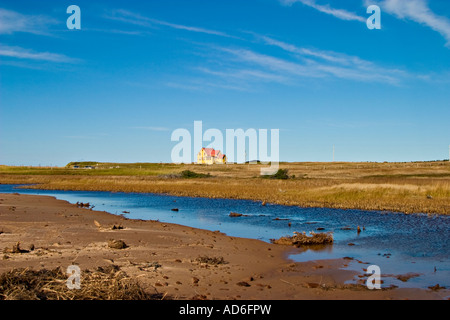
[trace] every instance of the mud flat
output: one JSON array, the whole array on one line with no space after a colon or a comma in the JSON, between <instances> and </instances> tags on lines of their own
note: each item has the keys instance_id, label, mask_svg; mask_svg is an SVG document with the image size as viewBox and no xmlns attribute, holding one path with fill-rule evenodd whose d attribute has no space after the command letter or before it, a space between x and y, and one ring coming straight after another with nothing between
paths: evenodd
<instances>
[{"instance_id":1,"label":"mud flat","mask_svg":"<svg viewBox=\"0 0 450 320\"><path fill-rule=\"evenodd\" d=\"M34 270L50 270L59 267L64 271L71 265L78 265L82 271L114 266L133 278L149 293L165 299L223 299L293 300L300 299L442 299L450 295L450 291L446 289L433 290L388 288L372 291L361 285L349 285L344 283L358 275L354 271L339 269L348 262L344 259L295 263L285 258L296 248L272 244L257 240L230 237L220 233L154 221L131 220L105 212L98 212L50 197L42 196L10 194L0 194L0 274L19 268L28 268Z\"/></svg>"}]
</instances>

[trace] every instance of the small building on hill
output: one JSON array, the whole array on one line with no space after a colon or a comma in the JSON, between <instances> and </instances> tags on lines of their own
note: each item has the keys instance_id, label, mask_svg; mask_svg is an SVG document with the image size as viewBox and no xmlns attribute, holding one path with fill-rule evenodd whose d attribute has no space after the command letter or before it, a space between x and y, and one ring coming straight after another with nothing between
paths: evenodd
<instances>
[{"instance_id":1,"label":"small building on hill","mask_svg":"<svg viewBox=\"0 0 450 320\"><path fill-rule=\"evenodd\" d=\"M220 150L216 150L212 148L202 148L200 152L198 153L197 158L197 164L210 164L208 165L217 164L226 164L227 160L227 159L226 155L222 154Z\"/></svg>"}]
</instances>

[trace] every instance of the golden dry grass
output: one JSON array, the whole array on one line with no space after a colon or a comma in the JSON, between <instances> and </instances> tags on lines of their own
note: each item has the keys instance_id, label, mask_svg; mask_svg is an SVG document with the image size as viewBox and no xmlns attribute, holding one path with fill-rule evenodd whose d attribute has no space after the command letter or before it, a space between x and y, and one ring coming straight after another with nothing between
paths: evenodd
<instances>
[{"instance_id":1,"label":"golden dry grass","mask_svg":"<svg viewBox=\"0 0 450 320\"><path fill-rule=\"evenodd\" d=\"M38 183L35 187L45 189L165 193L180 196L245 199L256 200L285 205L293 205L305 207L324 207L350 209L381 210L411 213L450 214L450 162L423 162L419 163L284 163L279 167L289 170L290 180L262 179L260 174L261 165L220 165L210 166L188 165L166 165L152 166L151 173L143 169L134 171L134 175L127 175L119 168L115 175L108 167L108 176L101 170L90 170L87 174L83 174L83 170L67 173L68 169L53 169L51 174L46 171L40 172L34 168L32 173L27 173L26 168L16 172L9 167L0 167L0 183ZM210 174L211 178L183 179L178 176L183 170L190 170L197 173ZM136 170L131 167L126 170Z\"/></svg>"},{"instance_id":2,"label":"golden dry grass","mask_svg":"<svg viewBox=\"0 0 450 320\"><path fill-rule=\"evenodd\" d=\"M85 270L82 275L81 289L77 290L69 290L66 284L68 276L59 268L52 270L43 269L37 271L29 269L14 269L0 275L0 300L144 300L161 299L162 295L156 292L151 294L143 290L139 283L125 274L119 267L113 266L109 266L104 268L100 267L94 271Z\"/></svg>"}]
</instances>

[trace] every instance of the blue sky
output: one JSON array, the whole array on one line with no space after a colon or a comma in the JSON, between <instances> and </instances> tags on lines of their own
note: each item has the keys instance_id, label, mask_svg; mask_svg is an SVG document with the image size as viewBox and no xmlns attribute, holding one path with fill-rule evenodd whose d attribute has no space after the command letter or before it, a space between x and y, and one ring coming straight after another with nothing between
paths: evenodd
<instances>
[{"instance_id":1,"label":"blue sky","mask_svg":"<svg viewBox=\"0 0 450 320\"><path fill-rule=\"evenodd\" d=\"M450 2L446 0L348 0L221 0L83 1L4 1L0 5L0 164L17 165L64 165L70 161L87 160L119 162L170 162L171 150L177 144L171 141L171 132L179 127L193 131L193 121L202 120L204 129L280 129L280 156L282 161L331 161L334 144L336 161L407 161L447 159L450 140ZM382 30L368 30L366 8L372 4L380 5ZM74 3L81 8L81 30L68 30L66 8Z\"/></svg>"}]
</instances>

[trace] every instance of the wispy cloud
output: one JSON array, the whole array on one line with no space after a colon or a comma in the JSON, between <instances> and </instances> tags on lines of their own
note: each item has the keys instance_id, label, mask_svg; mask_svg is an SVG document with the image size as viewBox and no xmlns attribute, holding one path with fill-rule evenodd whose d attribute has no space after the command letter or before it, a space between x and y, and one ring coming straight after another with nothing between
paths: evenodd
<instances>
[{"instance_id":1,"label":"wispy cloud","mask_svg":"<svg viewBox=\"0 0 450 320\"><path fill-rule=\"evenodd\" d=\"M337 79L373 83L382 83L390 85L399 85L411 79L426 79L422 76L412 74L404 70L388 67L349 54L309 47L303 47L269 37L249 32L243 34L252 34L257 40L246 37L241 38L240 44L253 44L257 42L276 47L283 51L276 54L264 47L257 49L244 47L239 45L232 47L224 45L216 46L197 43L201 48L198 53L206 58L197 66L189 66L194 72L182 79L166 81L164 85L173 88L192 91L209 91L216 88L239 91L253 91L255 85L262 83L278 83L290 85L295 85L299 80L316 79ZM176 29L228 37L237 38L224 32L172 23L147 17L140 14L122 10L114 10L108 18L119 21L155 29L160 26ZM344 10L332 8L328 5L320 5L314 0L281 0L286 4L291 4L299 2L344 20L348 20L366 22L365 18Z\"/></svg>"},{"instance_id":2,"label":"wispy cloud","mask_svg":"<svg viewBox=\"0 0 450 320\"><path fill-rule=\"evenodd\" d=\"M450 47L450 19L444 16L438 15L432 11L428 5L428 0L364 0L363 3L366 7L374 4L379 5L382 9L383 13L387 13L395 16L400 19L410 20L424 25L439 33L445 38L447 47ZM366 22L367 18L346 10L334 8L329 4L319 4L317 0L278 0L285 5L292 5L296 3L300 3L304 5L315 9L323 13L331 15L341 20Z\"/></svg>"},{"instance_id":3,"label":"wispy cloud","mask_svg":"<svg viewBox=\"0 0 450 320\"><path fill-rule=\"evenodd\" d=\"M240 61L248 63L268 69L275 72L279 72L286 73L290 75L304 76L311 77L318 77L323 76L316 73L311 73L309 68L305 65L279 58L264 54L259 53L248 49L244 49L240 48L239 49L229 48L221 48L222 51L228 53Z\"/></svg>"},{"instance_id":4,"label":"wispy cloud","mask_svg":"<svg viewBox=\"0 0 450 320\"><path fill-rule=\"evenodd\" d=\"M208 92L215 88L237 91L252 92L260 90L259 85L264 85L269 83L293 86L300 85L314 79L331 81L336 80L343 80L370 83L379 83L394 86L403 85L412 80L427 81L427 76L415 74L405 70L390 67L354 56L343 53L303 47L298 46L269 37L252 33L258 40L248 41L249 44L256 41L265 45L258 49L236 46L204 45L199 51L199 55L207 57L200 65L190 67L189 77L164 83L166 86L183 90ZM282 50L279 52L268 50L267 46L274 46Z\"/></svg>"},{"instance_id":5,"label":"wispy cloud","mask_svg":"<svg viewBox=\"0 0 450 320\"><path fill-rule=\"evenodd\" d=\"M226 79L236 80L251 81L277 82L286 82L286 78L278 74L249 69L244 69L238 70L232 69L221 71L215 71L208 68L201 67L197 69L206 74L220 77Z\"/></svg>"},{"instance_id":6,"label":"wispy cloud","mask_svg":"<svg viewBox=\"0 0 450 320\"><path fill-rule=\"evenodd\" d=\"M2 43L0 50L0 56L15 58L20 59L32 60L52 62L61 63L75 63L81 61L78 59L71 58L65 55L55 53L47 52L35 52L31 50L22 48L20 47L3 45Z\"/></svg>"},{"instance_id":7,"label":"wispy cloud","mask_svg":"<svg viewBox=\"0 0 450 320\"><path fill-rule=\"evenodd\" d=\"M170 27L176 29L184 30L194 32L203 33L207 34L220 36L225 37L231 37L231 36L223 32L196 27L187 26L178 24L175 24L159 20L151 19L153 23L161 25Z\"/></svg>"},{"instance_id":8,"label":"wispy cloud","mask_svg":"<svg viewBox=\"0 0 450 320\"><path fill-rule=\"evenodd\" d=\"M104 28L105 29L99 28L83 28L84 31L91 32L107 33L112 34L128 36L142 36L152 34L151 32L148 32L140 30L123 30Z\"/></svg>"},{"instance_id":9,"label":"wispy cloud","mask_svg":"<svg viewBox=\"0 0 450 320\"><path fill-rule=\"evenodd\" d=\"M121 10L114 10L111 14L106 16L106 18L126 23L140 26L153 28L156 26L163 26L168 27L174 29L182 30L192 32L200 33L225 37L233 38L234 37L224 32L204 28L173 23L161 20L151 18L143 16L139 14L125 10L119 9Z\"/></svg>"},{"instance_id":10,"label":"wispy cloud","mask_svg":"<svg viewBox=\"0 0 450 320\"><path fill-rule=\"evenodd\" d=\"M149 28L155 28L155 26L151 23L150 19L137 13L136 13L121 9L116 9L118 10L113 10L103 16L105 18L110 20L122 22L128 24L144 27Z\"/></svg>"},{"instance_id":11,"label":"wispy cloud","mask_svg":"<svg viewBox=\"0 0 450 320\"><path fill-rule=\"evenodd\" d=\"M313 58L317 58L334 63L338 63L346 65L363 64L367 64L367 61L364 61L357 57L351 56L344 54L331 51L326 51L308 48L298 47L294 45L271 38L266 36L262 36L255 34L253 34L267 44L278 47L288 52L305 56L309 56Z\"/></svg>"},{"instance_id":12,"label":"wispy cloud","mask_svg":"<svg viewBox=\"0 0 450 320\"><path fill-rule=\"evenodd\" d=\"M296 47L292 45L283 43L282 48L289 48L288 52L296 52L299 56L289 60L260 53L246 49L239 49L221 48L221 50L231 55L239 61L244 62L271 72L281 77L294 79L299 78L335 78L368 82L379 82L393 85L397 85L409 75L401 70L385 68L368 61L365 61L357 57L347 56L343 54L339 53L316 51L312 49L305 49ZM305 56L313 56L314 58L305 58Z\"/></svg>"},{"instance_id":13,"label":"wispy cloud","mask_svg":"<svg viewBox=\"0 0 450 320\"><path fill-rule=\"evenodd\" d=\"M333 8L328 4L323 5L316 2L316 0L280 0L282 4L287 5L292 5L295 3L301 3L305 5L315 9L323 13L331 15L342 20L353 21L366 22L367 18L360 16L355 13L342 9Z\"/></svg>"},{"instance_id":14,"label":"wispy cloud","mask_svg":"<svg viewBox=\"0 0 450 320\"><path fill-rule=\"evenodd\" d=\"M50 35L48 28L49 26L54 25L59 22L54 19L46 16L40 15L25 15L18 12L0 8L0 34L12 34L18 32L22 32L43 35Z\"/></svg>"},{"instance_id":15,"label":"wispy cloud","mask_svg":"<svg viewBox=\"0 0 450 320\"><path fill-rule=\"evenodd\" d=\"M440 33L447 41L446 46L450 48L450 19L446 17L437 15L430 9L426 0L383 0L381 1L375 1L382 9L383 11L393 15L400 19L411 20L424 25ZM374 4L373 0L365 0L365 4Z\"/></svg>"}]
</instances>

